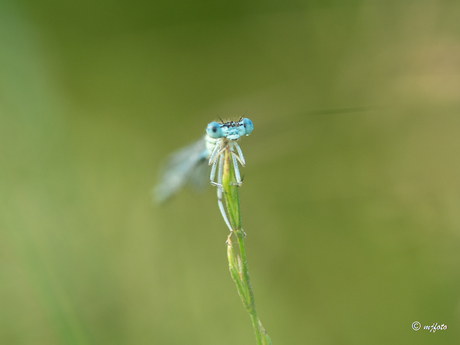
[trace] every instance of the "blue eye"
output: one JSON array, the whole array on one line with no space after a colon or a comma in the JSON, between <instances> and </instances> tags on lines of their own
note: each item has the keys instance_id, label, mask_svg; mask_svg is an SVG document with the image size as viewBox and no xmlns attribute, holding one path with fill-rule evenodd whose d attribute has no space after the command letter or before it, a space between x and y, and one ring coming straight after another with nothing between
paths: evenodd
<instances>
[{"instance_id":1,"label":"blue eye","mask_svg":"<svg viewBox=\"0 0 460 345\"><path fill-rule=\"evenodd\" d=\"M245 130L245 134L248 135L252 132L253 128L253 124L252 121L244 117L243 122Z\"/></svg>"},{"instance_id":2,"label":"blue eye","mask_svg":"<svg viewBox=\"0 0 460 345\"><path fill-rule=\"evenodd\" d=\"M222 138L224 135L222 130L221 125L215 122L212 122L207 125L206 132L208 136L215 139Z\"/></svg>"}]
</instances>

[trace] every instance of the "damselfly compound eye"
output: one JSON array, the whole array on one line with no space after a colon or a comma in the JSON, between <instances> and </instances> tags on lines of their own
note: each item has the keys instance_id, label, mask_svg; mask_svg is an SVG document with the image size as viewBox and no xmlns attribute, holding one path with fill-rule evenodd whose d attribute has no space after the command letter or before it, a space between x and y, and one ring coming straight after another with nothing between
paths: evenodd
<instances>
[{"instance_id":1,"label":"damselfly compound eye","mask_svg":"<svg viewBox=\"0 0 460 345\"><path fill-rule=\"evenodd\" d=\"M215 139L222 138L224 135L222 130L221 125L215 122L212 122L207 125L206 132L208 136Z\"/></svg>"},{"instance_id":2,"label":"damselfly compound eye","mask_svg":"<svg viewBox=\"0 0 460 345\"><path fill-rule=\"evenodd\" d=\"M243 124L245 128L245 134L248 135L252 132L253 128L253 124L252 121L246 118L243 119Z\"/></svg>"}]
</instances>

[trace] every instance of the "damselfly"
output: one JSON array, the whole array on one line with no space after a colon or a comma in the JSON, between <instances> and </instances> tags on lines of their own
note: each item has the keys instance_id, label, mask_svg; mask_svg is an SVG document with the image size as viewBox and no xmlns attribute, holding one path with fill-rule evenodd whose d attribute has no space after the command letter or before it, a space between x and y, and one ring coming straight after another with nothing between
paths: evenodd
<instances>
[{"instance_id":1,"label":"damselfly","mask_svg":"<svg viewBox=\"0 0 460 345\"><path fill-rule=\"evenodd\" d=\"M222 200L222 177L223 169L224 151L228 148L231 155L235 173L236 184L240 186L242 182L238 166L238 162L245 167L245 160L242 151L237 142L240 137L249 135L253 129L253 124L248 118L241 118L239 121L222 123L212 122L207 125L206 134L202 139L172 154L169 159L162 173L160 181L154 190L155 198L157 202L161 203L179 191L182 186L188 182L194 185L201 185L202 177L204 175L208 165L211 166L210 179L211 184L217 187L218 205L225 222L231 231L233 230L228 220Z\"/></svg>"}]
</instances>

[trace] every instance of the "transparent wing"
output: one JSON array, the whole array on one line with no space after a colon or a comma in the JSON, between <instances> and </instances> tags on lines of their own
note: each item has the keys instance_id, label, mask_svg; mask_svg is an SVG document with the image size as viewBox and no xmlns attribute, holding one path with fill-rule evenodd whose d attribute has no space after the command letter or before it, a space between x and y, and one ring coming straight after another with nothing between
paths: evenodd
<instances>
[{"instance_id":1,"label":"transparent wing","mask_svg":"<svg viewBox=\"0 0 460 345\"><path fill-rule=\"evenodd\" d=\"M157 203L161 203L165 201L180 190L186 183L190 181L192 185L198 186L204 184L200 176L207 167L207 161L208 153L204 138L182 149L173 153L168 159L165 166L160 173L160 178L159 182L153 190L154 198ZM202 178L206 179L206 172Z\"/></svg>"},{"instance_id":2,"label":"transparent wing","mask_svg":"<svg viewBox=\"0 0 460 345\"><path fill-rule=\"evenodd\" d=\"M209 155L199 162L194 169L193 168L189 177L188 184L198 191L202 191L206 187L210 185L210 171L211 167L209 166L208 161Z\"/></svg>"}]
</instances>

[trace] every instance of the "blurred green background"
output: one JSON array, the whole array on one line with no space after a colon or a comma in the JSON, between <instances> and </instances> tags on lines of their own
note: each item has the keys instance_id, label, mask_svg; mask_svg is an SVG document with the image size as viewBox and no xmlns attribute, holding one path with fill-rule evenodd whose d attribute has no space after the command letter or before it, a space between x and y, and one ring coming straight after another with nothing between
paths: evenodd
<instances>
[{"instance_id":1,"label":"blurred green background","mask_svg":"<svg viewBox=\"0 0 460 345\"><path fill-rule=\"evenodd\" d=\"M227 269L225 240L228 232L217 207L214 187L200 194L187 189L161 208L152 204L150 192L162 163L171 152L199 138L210 120L248 117L254 122L254 133L240 141L247 163L240 195L250 272L260 317L275 344L458 344L460 329L460 7L459 1L185 1L63 1L0 1L0 344L255 344L252 328ZM449 329L434 333L410 329L415 320L423 325L446 324Z\"/></svg>"}]
</instances>

